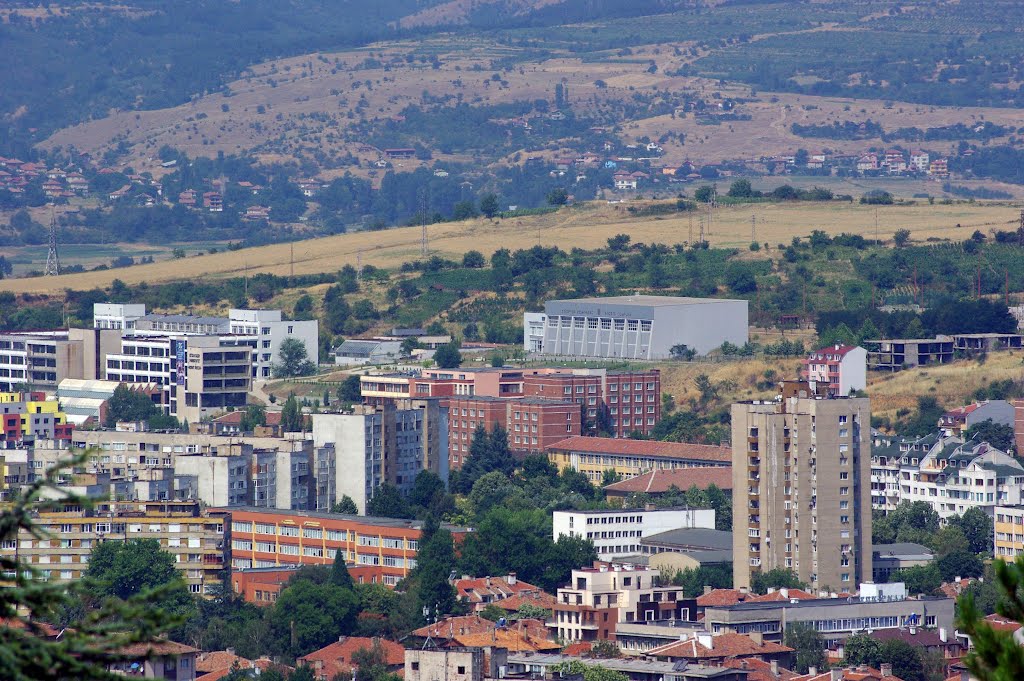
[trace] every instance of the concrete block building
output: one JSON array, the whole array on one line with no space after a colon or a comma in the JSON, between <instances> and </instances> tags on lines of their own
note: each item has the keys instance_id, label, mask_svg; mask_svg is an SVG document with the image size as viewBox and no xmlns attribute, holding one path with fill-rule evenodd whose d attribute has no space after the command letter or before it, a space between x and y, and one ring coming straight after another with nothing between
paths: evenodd
<instances>
[{"instance_id":1,"label":"concrete block building","mask_svg":"<svg viewBox=\"0 0 1024 681\"><path fill-rule=\"evenodd\" d=\"M808 383L784 383L780 400L737 403L732 408L734 543L734 587L750 587L753 573L777 568L792 570L814 590L851 591L871 578L871 548L870 411L868 398L831 398L811 392Z\"/></svg>"},{"instance_id":2,"label":"concrete block building","mask_svg":"<svg viewBox=\"0 0 1024 681\"><path fill-rule=\"evenodd\" d=\"M719 347L726 341L740 346L748 342L748 302L744 300L710 299L664 296L639 295L547 301L544 313L527 313L524 317L524 347L528 353L565 357L587 357L607 359L663 359L671 356L670 349L681 344L703 355Z\"/></svg>"}]
</instances>

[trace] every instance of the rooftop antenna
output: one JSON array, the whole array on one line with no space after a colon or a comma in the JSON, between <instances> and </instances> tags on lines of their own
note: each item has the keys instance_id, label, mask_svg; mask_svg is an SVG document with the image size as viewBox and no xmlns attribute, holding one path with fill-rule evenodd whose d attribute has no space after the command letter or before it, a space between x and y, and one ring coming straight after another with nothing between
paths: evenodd
<instances>
[{"instance_id":1,"label":"rooftop antenna","mask_svg":"<svg viewBox=\"0 0 1024 681\"><path fill-rule=\"evenodd\" d=\"M55 212L51 208L51 218L49 227L47 260L45 270L45 276L59 276L61 268L57 245L57 221L55 216Z\"/></svg>"}]
</instances>

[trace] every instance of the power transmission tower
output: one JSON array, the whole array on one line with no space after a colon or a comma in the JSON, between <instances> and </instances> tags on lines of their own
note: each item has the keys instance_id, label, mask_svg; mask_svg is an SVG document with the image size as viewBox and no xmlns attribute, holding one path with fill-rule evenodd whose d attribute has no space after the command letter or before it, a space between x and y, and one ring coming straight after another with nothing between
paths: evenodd
<instances>
[{"instance_id":1,"label":"power transmission tower","mask_svg":"<svg viewBox=\"0 0 1024 681\"><path fill-rule=\"evenodd\" d=\"M49 227L48 246L48 252L45 273L46 276L59 276L61 268L57 245L57 221L54 213L51 210L51 219Z\"/></svg>"}]
</instances>

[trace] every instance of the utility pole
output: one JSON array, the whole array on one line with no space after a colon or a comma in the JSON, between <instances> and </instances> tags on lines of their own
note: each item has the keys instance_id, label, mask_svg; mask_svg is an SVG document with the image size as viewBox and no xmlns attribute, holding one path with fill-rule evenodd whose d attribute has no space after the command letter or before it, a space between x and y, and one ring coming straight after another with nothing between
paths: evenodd
<instances>
[{"instance_id":1,"label":"utility pole","mask_svg":"<svg viewBox=\"0 0 1024 681\"><path fill-rule=\"evenodd\" d=\"M878 208L876 207L874 211L875 233L875 238L876 244L878 241L878 229L879 225L878 220Z\"/></svg>"},{"instance_id":2,"label":"utility pole","mask_svg":"<svg viewBox=\"0 0 1024 681\"><path fill-rule=\"evenodd\" d=\"M294 242L290 242L290 278L294 278Z\"/></svg>"},{"instance_id":3,"label":"utility pole","mask_svg":"<svg viewBox=\"0 0 1024 681\"><path fill-rule=\"evenodd\" d=\"M756 214L751 214L751 242L752 244L757 241L756 236Z\"/></svg>"},{"instance_id":4,"label":"utility pole","mask_svg":"<svg viewBox=\"0 0 1024 681\"><path fill-rule=\"evenodd\" d=\"M51 209L51 218L49 226L47 259L44 276L56 276L60 275L61 266L59 258L57 243L57 221L53 209Z\"/></svg>"},{"instance_id":5,"label":"utility pole","mask_svg":"<svg viewBox=\"0 0 1024 681\"><path fill-rule=\"evenodd\" d=\"M357 250L357 265L356 269L357 277L357 284L361 285L362 269L362 249Z\"/></svg>"},{"instance_id":6,"label":"utility pole","mask_svg":"<svg viewBox=\"0 0 1024 681\"><path fill-rule=\"evenodd\" d=\"M693 240L693 225L692 214L688 218L688 244L692 247L694 243Z\"/></svg>"},{"instance_id":7,"label":"utility pole","mask_svg":"<svg viewBox=\"0 0 1024 681\"><path fill-rule=\"evenodd\" d=\"M427 224L426 213L427 208L426 193L425 188L421 187L418 192L419 196L419 209L421 224L421 256L426 257L428 253Z\"/></svg>"}]
</instances>

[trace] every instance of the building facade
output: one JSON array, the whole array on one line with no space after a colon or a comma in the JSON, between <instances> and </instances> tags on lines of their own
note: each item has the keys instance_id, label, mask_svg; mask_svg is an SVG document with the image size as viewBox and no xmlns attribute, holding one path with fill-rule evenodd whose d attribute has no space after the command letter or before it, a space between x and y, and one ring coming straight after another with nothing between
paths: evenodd
<instances>
[{"instance_id":1,"label":"building facade","mask_svg":"<svg viewBox=\"0 0 1024 681\"><path fill-rule=\"evenodd\" d=\"M849 591L871 576L870 408L868 398L824 398L810 393L808 384L786 383L779 401L737 403L732 407L733 507L737 511L734 532L734 586L750 587L753 573L778 568L791 569L815 590Z\"/></svg>"},{"instance_id":2,"label":"building facade","mask_svg":"<svg viewBox=\"0 0 1024 681\"><path fill-rule=\"evenodd\" d=\"M418 521L343 515L323 512L301 512L243 507L216 510L229 515L231 569L267 568L291 565L327 565L333 562L338 551L342 551L345 560L359 567L368 567L377 571L377 582L393 587L415 567L422 524ZM464 528L446 526L456 535L465 534Z\"/></svg>"},{"instance_id":3,"label":"building facade","mask_svg":"<svg viewBox=\"0 0 1024 681\"><path fill-rule=\"evenodd\" d=\"M15 552L47 579L57 581L74 581L84 577L92 550L102 542L153 539L158 541L162 549L175 557L176 566L192 593L211 596L219 590L222 573L225 567L224 520L219 514L203 512L197 502L112 502L99 504L94 510L70 508L60 512L42 512L35 524L48 535L42 539L22 532L17 540L5 540L0 546L0 555L13 558Z\"/></svg>"},{"instance_id":4,"label":"building facade","mask_svg":"<svg viewBox=\"0 0 1024 681\"><path fill-rule=\"evenodd\" d=\"M681 528L696 528L715 529L715 511L711 509L659 509L653 510L630 509L588 511L553 511L553 539L557 540L562 535L592 540L600 560L610 560L624 556L636 555L641 552L641 540L646 537Z\"/></svg>"},{"instance_id":5,"label":"building facade","mask_svg":"<svg viewBox=\"0 0 1024 681\"><path fill-rule=\"evenodd\" d=\"M727 342L743 346L748 340L748 302L744 300L708 299L662 296L639 295L547 301L544 313L527 313L524 317L524 348L535 354L568 357L591 357L611 359L664 359L671 356L671 347L684 345L700 354L705 354ZM542 330L543 336L532 335Z\"/></svg>"},{"instance_id":6,"label":"building facade","mask_svg":"<svg viewBox=\"0 0 1024 681\"><path fill-rule=\"evenodd\" d=\"M606 471L611 471L624 478L630 478L655 470L663 470L710 467L729 467L732 463L732 455L728 446L708 445L625 439L589 437L572 437L547 447L549 460L560 470L567 467L585 474L596 484L600 483Z\"/></svg>"},{"instance_id":7,"label":"building facade","mask_svg":"<svg viewBox=\"0 0 1024 681\"><path fill-rule=\"evenodd\" d=\"M801 378L806 381L825 385L830 396L848 396L853 391L865 390L867 383L867 352L864 348L837 344L836 345L814 351L804 360Z\"/></svg>"},{"instance_id":8,"label":"building facade","mask_svg":"<svg viewBox=\"0 0 1024 681\"><path fill-rule=\"evenodd\" d=\"M315 364L319 355L319 328L317 320L283 320L281 310L231 309L229 313L229 333L255 337L258 344L254 351L252 378L263 380L272 377L274 364L280 362L280 347L286 339L295 339L302 343L306 351L307 358Z\"/></svg>"},{"instance_id":9,"label":"building facade","mask_svg":"<svg viewBox=\"0 0 1024 681\"><path fill-rule=\"evenodd\" d=\"M365 513L367 504L381 485L387 482L405 494L411 490L417 475L422 471L430 471L447 481L448 475L448 412L435 400L412 400L402 403L358 407L353 414L314 413L312 421L313 441L316 452L316 492L323 508L329 508L347 495L354 501L360 512Z\"/></svg>"}]
</instances>

